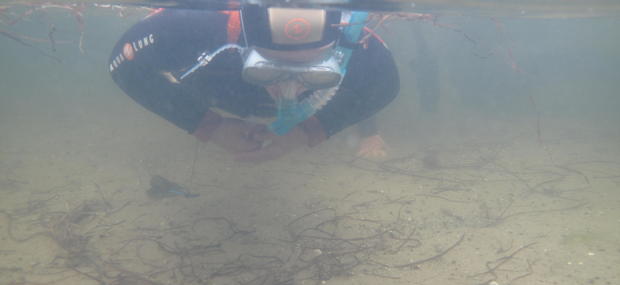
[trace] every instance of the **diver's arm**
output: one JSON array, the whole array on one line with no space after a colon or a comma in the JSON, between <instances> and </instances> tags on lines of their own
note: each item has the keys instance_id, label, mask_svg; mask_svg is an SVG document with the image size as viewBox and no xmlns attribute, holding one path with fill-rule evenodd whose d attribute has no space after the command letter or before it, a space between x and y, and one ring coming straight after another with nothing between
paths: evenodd
<instances>
[{"instance_id":1,"label":"diver's arm","mask_svg":"<svg viewBox=\"0 0 620 285\"><path fill-rule=\"evenodd\" d=\"M169 9L150 16L135 24L123 35L114 48L109 63L109 69L113 79L123 91L142 106L190 133L194 133L206 116L210 114L208 101L203 99L209 95L200 84L206 81L197 73L181 81L178 72L196 64L196 56L206 49L214 49L226 43L226 31L227 15L214 11L198 11L178 9Z\"/></svg>"},{"instance_id":2,"label":"diver's arm","mask_svg":"<svg viewBox=\"0 0 620 285\"><path fill-rule=\"evenodd\" d=\"M328 137L342 130L347 127L371 117L392 101L397 95L400 89L400 82L397 68L390 51L385 48L378 40L370 40L368 49L355 51L348 68L348 72L336 96L322 109L316 115Z\"/></svg>"}]
</instances>

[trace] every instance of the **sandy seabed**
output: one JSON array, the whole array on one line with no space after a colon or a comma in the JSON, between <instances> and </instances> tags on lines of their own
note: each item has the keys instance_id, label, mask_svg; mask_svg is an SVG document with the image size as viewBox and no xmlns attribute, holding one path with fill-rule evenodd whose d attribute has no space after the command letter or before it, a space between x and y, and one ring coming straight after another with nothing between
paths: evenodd
<instances>
[{"instance_id":1,"label":"sandy seabed","mask_svg":"<svg viewBox=\"0 0 620 285\"><path fill-rule=\"evenodd\" d=\"M616 127L575 119L541 118L539 139L535 119L497 120L478 118L456 122L412 123L406 136L388 126L384 133L391 152L385 161L355 159L349 130L312 149L300 150L276 161L255 165L239 163L213 145L204 145L118 94L116 100L93 101L77 107L15 100L4 106L0 128L0 284L468 284L620 284L620 190L620 134ZM200 197L149 198L146 193L152 175L160 175L183 186Z\"/></svg>"}]
</instances>

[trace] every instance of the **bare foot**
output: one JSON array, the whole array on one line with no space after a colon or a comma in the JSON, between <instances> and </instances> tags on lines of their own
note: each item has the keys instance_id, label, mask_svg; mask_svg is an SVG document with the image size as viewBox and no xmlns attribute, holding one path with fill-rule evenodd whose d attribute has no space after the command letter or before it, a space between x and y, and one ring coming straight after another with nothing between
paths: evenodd
<instances>
[{"instance_id":1,"label":"bare foot","mask_svg":"<svg viewBox=\"0 0 620 285\"><path fill-rule=\"evenodd\" d=\"M387 145L384 141L380 135L374 135L369 137L363 138L358 148L357 156L360 157L370 159L381 159L387 157Z\"/></svg>"}]
</instances>

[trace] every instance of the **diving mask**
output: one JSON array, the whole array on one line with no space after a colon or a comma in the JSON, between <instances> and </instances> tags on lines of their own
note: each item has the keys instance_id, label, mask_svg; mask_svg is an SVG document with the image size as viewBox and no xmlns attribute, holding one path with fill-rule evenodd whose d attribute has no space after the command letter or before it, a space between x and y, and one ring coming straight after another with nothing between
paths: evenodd
<instances>
[{"instance_id":1,"label":"diving mask","mask_svg":"<svg viewBox=\"0 0 620 285\"><path fill-rule=\"evenodd\" d=\"M244 63L242 74L245 81L250 83L264 86L269 85L283 81L293 79L299 82L305 87L309 89L323 89L338 86L343 76L341 69L336 58L333 54L318 61L302 64L271 60L267 59L254 49L250 49Z\"/></svg>"}]
</instances>

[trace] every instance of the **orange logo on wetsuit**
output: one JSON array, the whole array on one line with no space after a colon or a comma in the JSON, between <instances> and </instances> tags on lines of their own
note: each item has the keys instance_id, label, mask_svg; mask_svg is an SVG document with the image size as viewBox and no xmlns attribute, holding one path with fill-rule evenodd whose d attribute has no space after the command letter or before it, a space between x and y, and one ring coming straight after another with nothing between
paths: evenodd
<instances>
[{"instance_id":1,"label":"orange logo on wetsuit","mask_svg":"<svg viewBox=\"0 0 620 285\"><path fill-rule=\"evenodd\" d=\"M122 52L124 56L127 60L133 60L135 55L132 45L130 43L126 43L123 47L123 51Z\"/></svg>"},{"instance_id":2,"label":"orange logo on wetsuit","mask_svg":"<svg viewBox=\"0 0 620 285\"><path fill-rule=\"evenodd\" d=\"M296 40L302 40L306 38L311 32L312 27L310 23L307 19L301 18L293 18L286 23L284 29L285 36L291 39Z\"/></svg>"}]
</instances>

